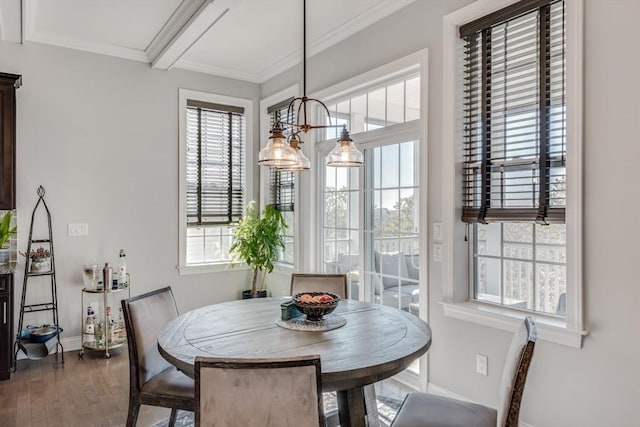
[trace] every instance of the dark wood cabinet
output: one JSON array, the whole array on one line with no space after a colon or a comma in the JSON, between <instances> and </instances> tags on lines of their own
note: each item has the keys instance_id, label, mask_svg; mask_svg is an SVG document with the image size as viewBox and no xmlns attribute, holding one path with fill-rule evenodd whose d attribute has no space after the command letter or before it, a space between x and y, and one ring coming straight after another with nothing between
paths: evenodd
<instances>
[{"instance_id":1,"label":"dark wood cabinet","mask_svg":"<svg viewBox=\"0 0 640 427\"><path fill-rule=\"evenodd\" d=\"M16 89L20 87L21 83L21 76L19 75L4 73L0 73L0 181L0 210L8 210L15 209L16 201L15 193L16 157Z\"/></svg>"},{"instance_id":2,"label":"dark wood cabinet","mask_svg":"<svg viewBox=\"0 0 640 427\"><path fill-rule=\"evenodd\" d=\"M13 287L14 282L13 278L13 274L0 274L0 380L6 380L10 379L13 355L12 356L14 334L13 317Z\"/></svg>"}]
</instances>

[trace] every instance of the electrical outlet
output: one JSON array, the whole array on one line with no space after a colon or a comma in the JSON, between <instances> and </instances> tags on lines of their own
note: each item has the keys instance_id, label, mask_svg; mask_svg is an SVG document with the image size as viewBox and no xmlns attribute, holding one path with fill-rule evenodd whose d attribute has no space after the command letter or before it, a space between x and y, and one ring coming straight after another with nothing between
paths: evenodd
<instances>
[{"instance_id":1,"label":"electrical outlet","mask_svg":"<svg viewBox=\"0 0 640 427\"><path fill-rule=\"evenodd\" d=\"M482 375L487 376L488 374L488 356L480 354L476 354L476 372Z\"/></svg>"},{"instance_id":2,"label":"electrical outlet","mask_svg":"<svg viewBox=\"0 0 640 427\"><path fill-rule=\"evenodd\" d=\"M442 244L434 244L433 247L433 261L438 262L442 262Z\"/></svg>"}]
</instances>

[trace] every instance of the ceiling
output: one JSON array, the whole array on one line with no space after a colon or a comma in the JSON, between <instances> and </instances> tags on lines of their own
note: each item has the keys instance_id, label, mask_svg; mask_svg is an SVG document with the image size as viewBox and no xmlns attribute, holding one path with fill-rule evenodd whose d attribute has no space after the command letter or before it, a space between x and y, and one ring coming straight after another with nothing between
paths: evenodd
<instances>
[{"instance_id":1,"label":"ceiling","mask_svg":"<svg viewBox=\"0 0 640 427\"><path fill-rule=\"evenodd\" d=\"M261 83L302 61L302 0L0 0L0 39L17 42L36 42L114 56L149 63L154 68L167 70L177 68ZM416 0L307 0L307 57L311 56L335 44L411 3Z\"/></svg>"}]
</instances>

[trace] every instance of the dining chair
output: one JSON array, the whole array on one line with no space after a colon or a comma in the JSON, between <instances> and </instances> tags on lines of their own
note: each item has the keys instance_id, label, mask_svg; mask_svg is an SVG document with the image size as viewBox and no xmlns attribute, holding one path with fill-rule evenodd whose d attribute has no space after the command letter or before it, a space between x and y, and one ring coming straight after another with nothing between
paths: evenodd
<instances>
[{"instance_id":1,"label":"dining chair","mask_svg":"<svg viewBox=\"0 0 640 427\"><path fill-rule=\"evenodd\" d=\"M531 361L537 336L535 321L530 317L526 317L524 321L514 334L507 356L501 382L499 405L498 410L477 404L425 393L411 393L407 396L399 409L391 427L470 427L517 427L518 423L520 406L526 378Z\"/></svg>"},{"instance_id":2,"label":"dining chair","mask_svg":"<svg viewBox=\"0 0 640 427\"><path fill-rule=\"evenodd\" d=\"M317 291L334 293L341 298L347 298L347 274L325 274L293 273L291 277L291 295L302 292L310 292ZM365 391L368 412L377 413L377 408L373 408L376 404L375 390L373 385L367 385ZM327 411L326 418L326 423L327 427L335 427L339 425L339 415L337 410ZM337 399L336 392L327 392L331 399Z\"/></svg>"},{"instance_id":3,"label":"dining chair","mask_svg":"<svg viewBox=\"0 0 640 427\"><path fill-rule=\"evenodd\" d=\"M275 427L324 426L324 417L321 395L321 368L319 355L312 355L291 358L257 359L234 359L195 357L195 382L196 392L195 427L221 426L226 427L245 427L250 426Z\"/></svg>"},{"instance_id":4,"label":"dining chair","mask_svg":"<svg viewBox=\"0 0 640 427\"><path fill-rule=\"evenodd\" d=\"M179 371L165 360L160 354L157 348L157 336L161 328L167 323L178 316L177 308L171 288L167 287L121 301L127 334L130 372L129 403L126 427L135 427L141 404L171 408L169 426L174 426L178 409L194 411L195 405L194 381Z\"/></svg>"},{"instance_id":5,"label":"dining chair","mask_svg":"<svg viewBox=\"0 0 640 427\"><path fill-rule=\"evenodd\" d=\"M297 273L293 273L291 277L291 295L295 295L296 293L318 291L334 293L343 299L347 298L347 274L319 274Z\"/></svg>"}]
</instances>

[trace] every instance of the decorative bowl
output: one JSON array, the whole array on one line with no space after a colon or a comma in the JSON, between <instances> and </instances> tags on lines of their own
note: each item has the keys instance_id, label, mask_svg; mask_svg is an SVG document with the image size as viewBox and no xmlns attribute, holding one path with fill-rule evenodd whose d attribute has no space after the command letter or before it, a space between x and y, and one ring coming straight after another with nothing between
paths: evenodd
<instances>
[{"instance_id":1,"label":"decorative bowl","mask_svg":"<svg viewBox=\"0 0 640 427\"><path fill-rule=\"evenodd\" d=\"M322 321L324 315L328 314L334 311L340 301L340 297L334 293L314 291L315 292L302 292L295 294L292 298L294 304L304 315L305 313L307 321ZM331 297L331 300L327 301L308 300L309 296L312 298L322 296L324 295Z\"/></svg>"},{"instance_id":2,"label":"decorative bowl","mask_svg":"<svg viewBox=\"0 0 640 427\"><path fill-rule=\"evenodd\" d=\"M31 330L30 335L30 341L33 343L43 343L56 335L58 331L55 325L44 325L36 329Z\"/></svg>"}]
</instances>

